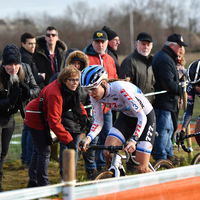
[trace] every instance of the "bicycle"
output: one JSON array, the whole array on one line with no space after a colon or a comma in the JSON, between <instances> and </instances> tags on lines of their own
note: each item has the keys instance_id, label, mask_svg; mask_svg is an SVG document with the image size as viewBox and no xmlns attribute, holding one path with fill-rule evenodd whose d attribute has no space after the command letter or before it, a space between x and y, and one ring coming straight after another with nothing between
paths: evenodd
<instances>
[{"instance_id":1,"label":"bicycle","mask_svg":"<svg viewBox=\"0 0 200 200\"><path fill-rule=\"evenodd\" d=\"M193 150L190 148L186 148L185 143L184 145L184 140L192 137L199 136L200 136L200 132L196 132L198 133L194 133L189 135L184 136L182 139L178 138L177 137L178 143L178 149L179 147L179 143L180 143L182 148L185 152L189 153ZM191 162L191 165L200 164L200 153L199 153L195 155Z\"/></svg>"},{"instance_id":2,"label":"bicycle","mask_svg":"<svg viewBox=\"0 0 200 200\"><path fill-rule=\"evenodd\" d=\"M124 168L121 160L126 158L127 163L129 160L133 165L138 166L139 164L139 163L135 161L135 156L133 155L128 154L128 152L125 152L125 157L124 155L120 155L118 151L123 150L123 146L114 146L110 145L110 146L99 145L95 145L93 146L87 146L88 149L97 150L106 150L113 154L113 155L110 168L106 171L100 173L95 179L96 180L97 180L114 177L126 176L126 172ZM174 168L173 163L172 165L171 161L164 159L159 159L161 160L157 160L152 166L150 162L149 163L149 167L153 172L157 171L161 169L167 169ZM83 157L85 161L92 164L94 162L90 160L89 160L87 155L87 152L83 152Z\"/></svg>"}]
</instances>

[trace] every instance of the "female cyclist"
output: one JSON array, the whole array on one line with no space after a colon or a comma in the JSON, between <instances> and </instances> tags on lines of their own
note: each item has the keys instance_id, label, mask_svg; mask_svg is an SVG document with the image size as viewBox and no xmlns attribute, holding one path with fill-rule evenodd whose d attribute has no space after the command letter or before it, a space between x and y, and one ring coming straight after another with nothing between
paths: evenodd
<instances>
[{"instance_id":1,"label":"female cyclist","mask_svg":"<svg viewBox=\"0 0 200 200\"><path fill-rule=\"evenodd\" d=\"M83 146L82 151L87 151L86 145L89 145L92 140L98 135L102 128L104 123L103 116L102 104L111 109L117 111L121 111L114 125L109 132L105 142L105 146L110 145L119 146L125 143L129 139L130 139L127 145L124 149L125 151L127 150L129 154L136 150L136 161L141 164L135 168L140 173L152 172L148 165L155 136L156 119L152 105L150 103L138 87L131 83L126 81L112 80L107 79L108 75L103 66L97 65L91 65L86 68L81 72L80 79L80 85L87 90L91 98L91 102L93 106L94 112L94 122L87 137L83 141ZM109 166L109 161L110 159L108 151L104 151L104 155L106 160L107 165Z\"/></svg>"}]
</instances>

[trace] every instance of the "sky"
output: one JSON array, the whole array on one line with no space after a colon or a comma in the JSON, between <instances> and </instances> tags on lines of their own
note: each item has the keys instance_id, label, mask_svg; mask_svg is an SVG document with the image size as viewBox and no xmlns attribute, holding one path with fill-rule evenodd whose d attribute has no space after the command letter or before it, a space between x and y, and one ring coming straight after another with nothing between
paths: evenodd
<instances>
[{"instance_id":1,"label":"sky","mask_svg":"<svg viewBox=\"0 0 200 200\"><path fill-rule=\"evenodd\" d=\"M1 0L1 7L0 18L3 19L7 17L11 19L15 17L19 14L25 14L29 16L32 16L44 13L45 12L49 14L47 15L54 16L61 16L64 12L64 11L68 4L70 6L77 2L82 0L9 0ZM96 8L97 6L102 7L106 7L110 8L119 5L123 2L128 2L131 0L83 0L81 1L86 2L90 5L91 8ZM76 9L80 9L82 8L78 8Z\"/></svg>"}]
</instances>

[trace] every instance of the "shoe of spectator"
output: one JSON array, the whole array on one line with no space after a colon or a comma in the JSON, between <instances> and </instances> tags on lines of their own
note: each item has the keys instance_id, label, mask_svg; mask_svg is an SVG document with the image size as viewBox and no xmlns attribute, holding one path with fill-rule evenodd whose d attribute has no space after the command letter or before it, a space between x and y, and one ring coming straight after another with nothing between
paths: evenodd
<instances>
[{"instance_id":1,"label":"shoe of spectator","mask_svg":"<svg viewBox=\"0 0 200 200\"><path fill-rule=\"evenodd\" d=\"M38 187L39 185L36 180L29 180L27 187L28 188L34 187Z\"/></svg>"},{"instance_id":2,"label":"shoe of spectator","mask_svg":"<svg viewBox=\"0 0 200 200\"><path fill-rule=\"evenodd\" d=\"M94 180L96 178L97 172L95 169L90 169L92 170L89 170L85 173L87 173L87 179L90 180Z\"/></svg>"},{"instance_id":3,"label":"shoe of spectator","mask_svg":"<svg viewBox=\"0 0 200 200\"><path fill-rule=\"evenodd\" d=\"M180 160L177 156L173 155L174 156L168 156L167 159L169 159L172 163L174 166L179 166L180 164Z\"/></svg>"},{"instance_id":4,"label":"shoe of spectator","mask_svg":"<svg viewBox=\"0 0 200 200\"><path fill-rule=\"evenodd\" d=\"M98 173L100 173L106 171L107 171L107 170L106 166L101 166L103 167L97 168Z\"/></svg>"},{"instance_id":5,"label":"shoe of spectator","mask_svg":"<svg viewBox=\"0 0 200 200\"><path fill-rule=\"evenodd\" d=\"M173 156L169 156L166 158L173 162L175 160L179 161L181 163L185 161L186 159L182 157L180 157L180 158L174 155Z\"/></svg>"}]
</instances>

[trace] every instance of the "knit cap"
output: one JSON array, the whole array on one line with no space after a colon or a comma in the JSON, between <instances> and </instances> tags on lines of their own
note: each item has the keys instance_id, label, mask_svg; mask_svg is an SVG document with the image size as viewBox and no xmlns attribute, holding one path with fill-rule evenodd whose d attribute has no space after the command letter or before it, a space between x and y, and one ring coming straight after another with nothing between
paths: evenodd
<instances>
[{"instance_id":1,"label":"knit cap","mask_svg":"<svg viewBox=\"0 0 200 200\"><path fill-rule=\"evenodd\" d=\"M8 65L13 63L20 64L21 62L21 54L17 46L13 44L10 44L6 46L3 51L2 60L2 65L5 65L3 66Z\"/></svg>"},{"instance_id":2,"label":"knit cap","mask_svg":"<svg viewBox=\"0 0 200 200\"><path fill-rule=\"evenodd\" d=\"M106 26L105 26L101 29L103 30L107 33L108 39L109 41L116 37L117 36L119 36L115 31Z\"/></svg>"}]
</instances>

